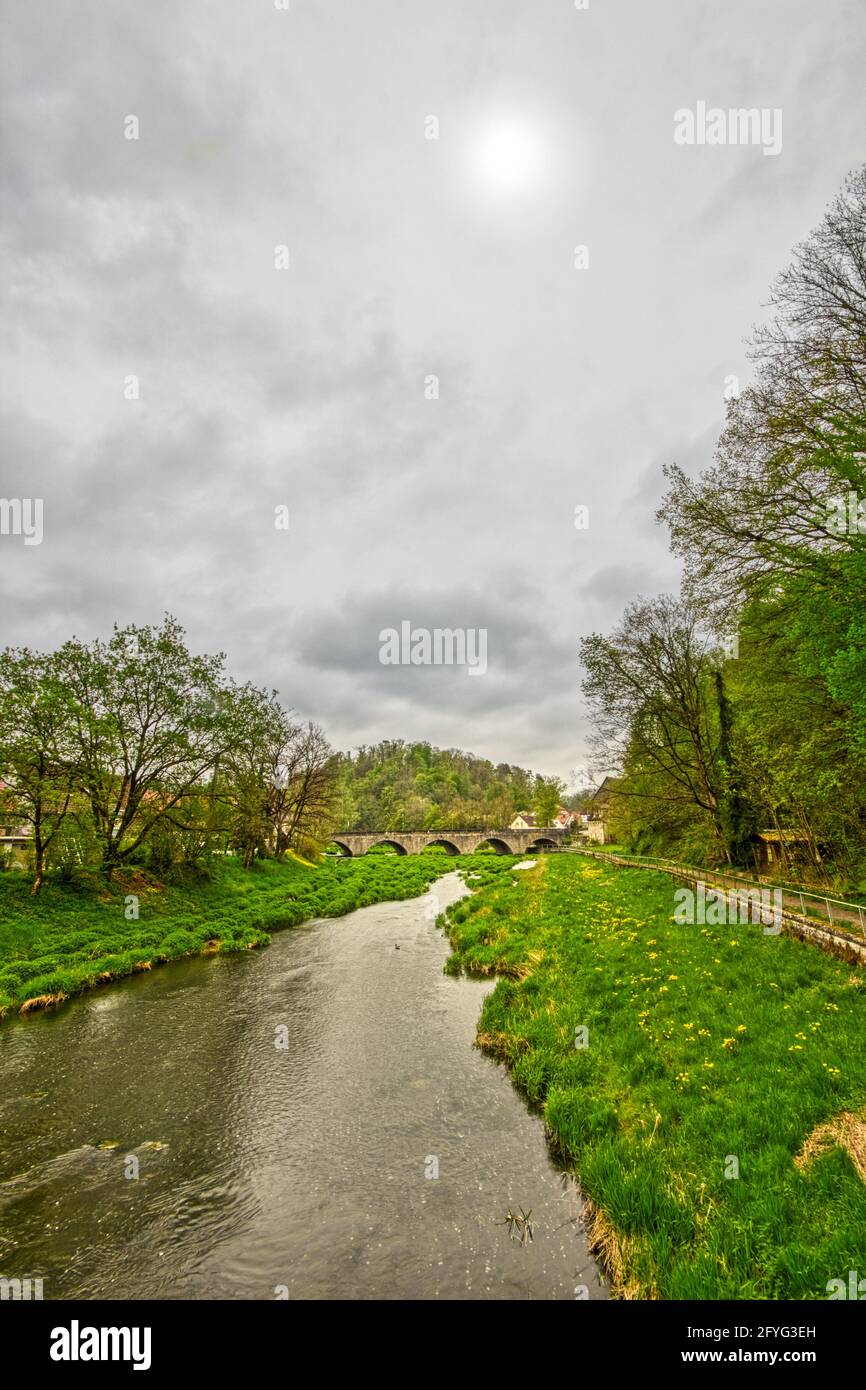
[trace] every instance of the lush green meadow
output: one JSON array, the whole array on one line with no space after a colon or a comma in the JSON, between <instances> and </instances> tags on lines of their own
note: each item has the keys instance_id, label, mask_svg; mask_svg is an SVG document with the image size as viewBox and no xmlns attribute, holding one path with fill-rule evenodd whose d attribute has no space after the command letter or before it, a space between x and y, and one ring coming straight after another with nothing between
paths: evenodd
<instances>
[{"instance_id":1,"label":"lush green meadow","mask_svg":"<svg viewBox=\"0 0 866 1390\"><path fill-rule=\"evenodd\" d=\"M765 935L759 925L685 926L673 922L675 884L666 876L558 855L541 861L533 871L502 875L448 911L452 971L504 975L485 1003L479 1025L479 1044L509 1064L516 1082L543 1110L553 1143L576 1173L592 1205L591 1228L619 1292L631 1297L826 1299L828 1281L866 1272L866 974L790 937Z\"/></svg>"},{"instance_id":2,"label":"lush green meadow","mask_svg":"<svg viewBox=\"0 0 866 1390\"><path fill-rule=\"evenodd\" d=\"M66 877L49 875L38 897L30 897L30 882L22 873L0 872L0 1016L33 1000L48 1003L170 959L201 952L232 951L268 944L268 929L295 925L310 918L341 915L374 902L409 898L425 892L432 881L452 866L443 852L413 856L374 854L355 860L329 860L314 866L289 858L285 862L257 861L245 871L234 858L215 859L212 875L168 884L140 871L120 871L108 882L95 872Z\"/></svg>"}]
</instances>

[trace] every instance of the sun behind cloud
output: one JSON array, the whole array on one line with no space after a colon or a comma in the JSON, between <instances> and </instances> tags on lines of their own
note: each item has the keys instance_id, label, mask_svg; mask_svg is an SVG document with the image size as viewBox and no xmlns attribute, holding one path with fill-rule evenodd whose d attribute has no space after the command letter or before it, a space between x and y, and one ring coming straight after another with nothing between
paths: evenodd
<instances>
[{"instance_id":1,"label":"sun behind cloud","mask_svg":"<svg viewBox=\"0 0 866 1390\"><path fill-rule=\"evenodd\" d=\"M475 174L486 187L501 194L512 195L527 193L538 187L546 173L548 154L540 134L530 123L518 118L500 118L489 122L482 129L474 149Z\"/></svg>"}]
</instances>

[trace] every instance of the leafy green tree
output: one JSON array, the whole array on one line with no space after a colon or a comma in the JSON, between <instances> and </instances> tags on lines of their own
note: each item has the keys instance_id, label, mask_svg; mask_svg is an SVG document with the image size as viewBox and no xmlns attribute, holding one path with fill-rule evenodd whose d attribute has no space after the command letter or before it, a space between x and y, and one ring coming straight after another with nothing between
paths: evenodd
<instances>
[{"instance_id":1,"label":"leafy green tree","mask_svg":"<svg viewBox=\"0 0 866 1390\"><path fill-rule=\"evenodd\" d=\"M0 814L8 813L17 821L32 826L35 868L32 894L38 894L43 882L46 857L69 811L74 791L74 770L71 759L69 712L63 696L55 659L24 648L4 650L0 657Z\"/></svg>"},{"instance_id":2,"label":"leafy green tree","mask_svg":"<svg viewBox=\"0 0 866 1390\"><path fill-rule=\"evenodd\" d=\"M168 614L160 627L116 626L108 643L98 640L86 645L72 638L56 654L55 667L66 705L74 780L87 802L95 835L100 845L102 868L108 874L135 854L157 824L177 815L186 801L198 794L226 745L226 731L217 714L223 656L193 656L188 651L181 626Z\"/></svg>"},{"instance_id":3,"label":"leafy green tree","mask_svg":"<svg viewBox=\"0 0 866 1390\"><path fill-rule=\"evenodd\" d=\"M545 779L539 775L535 783L533 799L533 809L538 826L548 827L552 825L560 807L562 794L564 789L563 785L558 779Z\"/></svg>"},{"instance_id":4,"label":"leafy green tree","mask_svg":"<svg viewBox=\"0 0 866 1390\"><path fill-rule=\"evenodd\" d=\"M244 867L249 867L256 855L265 853L275 836L279 806L285 790L281 775L281 757L292 735L292 727L274 692L269 693L250 685L232 685L221 691L218 702L218 719L225 736L225 746L214 773L215 798L227 811L230 845L241 854Z\"/></svg>"},{"instance_id":5,"label":"leafy green tree","mask_svg":"<svg viewBox=\"0 0 866 1390\"><path fill-rule=\"evenodd\" d=\"M721 781L719 820L721 838L733 863L744 863L748 857L756 828L755 809L744 793L745 778L735 753L735 726L734 709L726 688L722 665L713 672L719 732L718 747Z\"/></svg>"}]
</instances>

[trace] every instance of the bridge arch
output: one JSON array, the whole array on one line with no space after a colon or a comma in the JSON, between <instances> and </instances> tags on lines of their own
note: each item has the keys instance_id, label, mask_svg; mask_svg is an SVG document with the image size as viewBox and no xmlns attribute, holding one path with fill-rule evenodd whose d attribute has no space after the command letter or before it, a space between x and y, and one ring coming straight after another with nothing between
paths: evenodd
<instances>
[{"instance_id":1,"label":"bridge arch","mask_svg":"<svg viewBox=\"0 0 866 1390\"><path fill-rule=\"evenodd\" d=\"M326 848L328 849L332 846L336 846L341 852L339 857L353 857L353 851L345 842L339 839L333 839Z\"/></svg>"},{"instance_id":2,"label":"bridge arch","mask_svg":"<svg viewBox=\"0 0 866 1390\"><path fill-rule=\"evenodd\" d=\"M423 847L424 850L434 847L440 847L444 848L449 856L459 855L461 852L457 846L450 840L444 837L436 837L426 842Z\"/></svg>"},{"instance_id":3,"label":"bridge arch","mask_svg":"<svg viewBox=\"0 0 866 1390\"><path fill-rule=\"evenodd\" d=\"M529 854L546 852L557 848L557 842L551 838L540 836L528 846L525 852Z\"/></svg>"},{"instance_id":4,"label":"bridge arch","mask_svg":"<svg viewBox=\"0 0 866 1390\"><path fill-rule=\"evenodd\" d=\"M367 852L382 845L386 845L391 847L396 851L398 855L406 855L408 852L405 846L396 838L383 837L375 840L372 844L368 846Z\"/></svg>"},{"instance_id":5,"label":"bridge arch","mask_svg":"<svg viewBox=\"0 0 866 1390\"><path fill-rule=\"evenodd\" d=\"M497 854L510 854L514 852L509 844L501 837L492 834L489 836L482 837L473 848L473 853L483 846L488 845L492 847Z\"/></svg>"}]
</instances>

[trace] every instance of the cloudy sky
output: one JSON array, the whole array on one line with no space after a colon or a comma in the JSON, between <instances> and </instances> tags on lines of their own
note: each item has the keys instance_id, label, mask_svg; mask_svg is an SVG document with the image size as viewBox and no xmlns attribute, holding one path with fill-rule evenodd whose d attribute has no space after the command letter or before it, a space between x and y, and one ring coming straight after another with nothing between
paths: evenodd
<instances>
[{"instance_id":1,"label":"cloudy sky","mask_svg":"<svg viewBox=\"0 0 866 1390\"><path fill-rule=\"evenodd\" d=\"M582 12L569 0L290 0L287 10L268 0L6 0L3 86L3 452L0 497L44 499L43 544L0 535L0 642L46 646L175 613L198 650L225 650L232 674L277 687L288 705L322 721L337 747L389 737L420 738L565 776L587 761L577 653L580 636L612 626L631 597L677 587L677 570L653 517L668 459L695 471L708 462L722 418L726 376L749 380L742 338L761 317L769 285L866 149L861 59L866 20L859 0L594 1ZM407 619L416 627L486 628L488 672L473 680L463 668L382 666L378 633ZM782 149L675 144L674 111L698 105L782 109ZM575 530L575 506L589 507L589 529ZM289 530L274 527L278 506L289 508Z\"/></svg>"}]
</instances>

